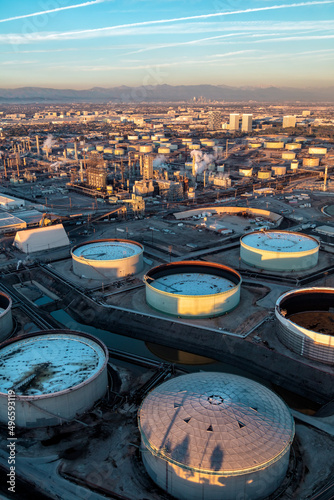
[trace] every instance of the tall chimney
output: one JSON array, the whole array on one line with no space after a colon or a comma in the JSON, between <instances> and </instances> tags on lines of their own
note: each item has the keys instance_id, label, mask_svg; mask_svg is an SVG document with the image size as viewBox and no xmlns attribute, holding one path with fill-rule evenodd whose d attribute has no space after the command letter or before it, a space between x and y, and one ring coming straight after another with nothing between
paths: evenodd
<instances>
[{"instance_id":1,"label":"tall chimney","mask_svg":"<svg viewBox=\"0 0 334 500\"><path fill-rule=\"evenodd\" d=\"M37 154L40 155L39 139L38 135L36 135L36 142Z\"/></svg>"}]
</instances>

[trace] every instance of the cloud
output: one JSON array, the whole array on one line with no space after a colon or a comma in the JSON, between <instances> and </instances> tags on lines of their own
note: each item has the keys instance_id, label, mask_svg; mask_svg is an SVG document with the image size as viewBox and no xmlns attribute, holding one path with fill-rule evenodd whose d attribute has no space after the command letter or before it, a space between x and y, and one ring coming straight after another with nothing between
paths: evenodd
<instances>
[{"instance_id":1,"label":"cloud","mask_svg":"<svg viewBox=\"0 0 334 500\"><path fill-rule=\"evenodd\" d=\"M4 19L0 19L0 23L6 22L23 19L31 17L43 15L57 12L72 9L85 7L100 3L102 3L109 0L93 0L91 1L90 1L79 4L51 9L43 11L41 11L29 14L22 15Z\"/></svg>"},{"instance_id":2,"label":"cloud","mask_svg":"<svg viewBox=\"0 0 334 500\"><path fill-rule=\"evenodd\" d=\"M7 35L7 40L11 43L23 43L27 41L38 41L75 39L79 39L100 36L110 36L114 30L121 34L127 34L129 29L173 23L178 23L184 21L206 19L211 19L219 17L244 14L263 11L269 11L283 9L299 8L318 5L333 4L334 0L314 0L306 2L278 5L223 12L219 12L183 17L167 19L155 20L123 24L100 28L96 28L81 30L51 33L35 33L27 35L11 34ZM93 2L88 2L74 6L59 8L60 10L82 6L95 3L99 3L106 0L96 0ZM180 32L180 26L178 26L178 32ZM136 34L135 32L130 34ZM57 9L52 10L56 11Z\"/></svg>"}]
</instances>

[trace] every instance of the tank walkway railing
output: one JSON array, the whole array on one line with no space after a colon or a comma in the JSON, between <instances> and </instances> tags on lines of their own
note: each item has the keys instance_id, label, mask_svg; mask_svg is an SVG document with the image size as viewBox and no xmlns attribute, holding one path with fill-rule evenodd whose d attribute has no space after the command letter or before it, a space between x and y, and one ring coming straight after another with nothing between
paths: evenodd
<instances>
[{"instance_id":1,"label":"tank walkway railing","mask_svg":"<svg viewBox=\"0 0 334 500\"><path fill-rule=\"evenodd\" d=\"M82 292L80 293L85 294L87 293L87 289L66 278L60 273L54 269L51 269L48 264L40 263L39 266L47 273L52 276L57 278L60 281L68 286L69 286L77 291Z\"/></svg>"},{"instance_id":2,"label":"tank walkway railing","mask_svg":"<svg viewBox=\"0 0 334 500\"><path fill-rule=\"evenodd\" d=\"M111 348L108 348L109 353L112 358L118 359L124 361L131 362L137 364L146 368L160 368L167 365L167 363L163 363L162 361L158 361L154 360L128 352L115 349Z\"/></svg>"},{"instance_id":3,"label":"tank walkway railing","mask_svg":"<svg viewBox=\"0 0 334 500\"><path fill-rule=\"evenodd\" d=\"M324 486L314 495L309 499L311 500L333 500L334 496L334 480L333 480Z\"/></svg>"},{"instance_id":4,"label":"tank walkway railing","mask_svg":"<svg viewBox=\"0 0 334 500\"><path fill-rule=\"evenodd\" d=\"M314 272L303 277L295 277L283 276L275 275L267 273L262 273L254 271L243 269L244 270L239 269L238 271L242 277L253 279L259 281L267 281L280 283L285 284L290 284L294 286L303 286L318 280L334 274L334 266L330 266Z\"/></svg>"},{"instance_id":5,"label":"tank walkway railing","mask_svg":"<svg viewBox=\"0 0 334 500\"><path fill-rule=\"evenodd\" d=\"M10 296L13 302L13 305L17 306L32 319L34 323L35 323L41 328L46 330L50 330L58 328L53 324L49 322L41 316L35 308L27 304L18 294L8 287L2 283L0 283L0 289Z\"/></svg>"},{"instance_id":6,"label":"tank walkway railing","mask_svg":"<svg viewBox=\"0 0 334 500\"><path fill-rule=\"evenodd\" d=\"M171 376L175 369L170 365L169 366L165 366L163 370L156 373L133 395L132 399L137 403L141 402L148 392L149 392L157 385Z\"/></svg>"}]
</instances>

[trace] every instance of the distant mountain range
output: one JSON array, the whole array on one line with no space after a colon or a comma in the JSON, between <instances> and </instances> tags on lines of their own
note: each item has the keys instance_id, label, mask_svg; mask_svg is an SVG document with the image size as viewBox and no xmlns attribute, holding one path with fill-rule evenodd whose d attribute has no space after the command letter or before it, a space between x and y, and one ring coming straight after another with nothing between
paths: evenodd
<instances>
[{"instance_id":1,"label":"distant mountain range","mask_svg":"<svg viewBox=\"0 0 334 500\"><path fill-rule=\"evenodd\" d=\"M309 88L303 89L284 87L234 87L222 85L181 85L177 86L165 85L147 86L132 87L122 86L107 88L97 87L85 90L43 88L35 87L25 87L13 89L0 89L0 104L13 103L63 103L80 102L101 103L110 101L116 103L165 102L188 102L201 97L213 101L242 102L299 102L334 102L334 87L322 88Z\"/></svg>"}]
</instances>

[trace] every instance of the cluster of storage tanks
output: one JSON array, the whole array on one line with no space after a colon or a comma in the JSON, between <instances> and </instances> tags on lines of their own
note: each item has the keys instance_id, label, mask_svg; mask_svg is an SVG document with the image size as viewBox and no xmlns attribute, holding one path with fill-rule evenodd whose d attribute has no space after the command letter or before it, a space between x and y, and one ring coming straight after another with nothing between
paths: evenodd
<instances>
[{"instance_id":1,"label":"cluster of storage tanks","mask_svg":"<svg viewBox=\"0 0 334 500\"><path fill-rule=\"evenodd\" d=\"M143 462L150 477L162 488L177 499L233 499L239 496L253 500L264 499L278 488L286 475L291 445L294 437L294 424L291 414L282 400L268 389L253 381L231 374L201 372L175 378L162 384L148 394L140 407L138 418ZM54 330L39 332L4 341L0 347L2 366L0 381L0 422L7 422L8 393L16 391L16 422L19 427L36 427L60 424L78 418L106 394L108 387L107 365L109 352L100 340L80 332ZM214 317L231 311L239 304L242 279L236 270L220 264L198 261L185 261L161 265L148 270L144 277L147 304L158 311L175 316L193 318ZM275 309L277 336L286 347L298 355L323 363L334 364L333 305L334 288L308 288L289 291L278 298ZM301 233L272 230L249 233L240 239L240 258L246 264L263 270L276 272L306 270L318 265L319 243L315 238ZM111 239L87 242L72 249L73 270L77 275L102 281L139 273L143 270L143 246L134 241ZM10 296L0 293L1 341L10 334L13 327Z\"/></svg>"},{"instance_id":2,"label":"cluster of storage tanks","mask_svg":"<svg viewBox=\"0 0 334 500\"><path fill-rule=\"evenodd\" d=\"M250 148L255 149L263 147L267 150L275 150L278 152L282 149L281 157L284 162L291 161L290 168L293 171L297 170L299 166L299 161L296 157L297 153L301 153L303 139L300 139L300 142L286 142L286 140L272 140L261 142L252 140L247 144ZM306 154L301 160L302 166L312 168L319 167L321 159L327 152L327 148L318 146L308 147ZM286 174L287 167L284 165L279 165L277 166L272 166L270 170L269 168L261 168L257 174L259 179L269 179L271 176L271 169L274 174L278 176ZM241 175L247 175L242 172L247 169L239 169L243 171L238 173ZM252 175L249 172L248 175Z\"/></svg>"},{"instance_id":3,"label":"cluster of storage tanks","mask_svg":"<svg viewBox=\"0 0 334 500\"><path fill-rule=\"evenodd\" d=\"M160 154L169 154L179 149L180 145L188 147L190 149L199 149L204 146L205 147L212 148L216 145L215 140L211 139L201 139L200 143L193 143L192 138L183 138L181 143L175 142L164 136L164 133L157 133L152 135L130 135L126 138L123 136L118 136L108 141L110 145L104 145L90 146L83 149L90 150L94 150L108 154L113 154L117 156L122 156L126 154L126 152L135 151L146 154L156 152ZM66 151L73 153L74 151L73 146L68 146Z\"/></svg>"}]
</instances>

